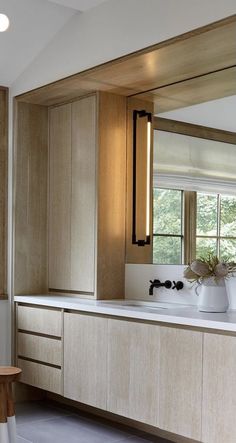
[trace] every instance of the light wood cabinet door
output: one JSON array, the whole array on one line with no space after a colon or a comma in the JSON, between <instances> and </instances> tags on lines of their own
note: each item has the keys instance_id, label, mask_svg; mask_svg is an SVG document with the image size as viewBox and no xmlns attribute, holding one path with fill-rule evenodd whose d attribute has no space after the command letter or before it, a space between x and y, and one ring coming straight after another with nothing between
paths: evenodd
<instances>
[{"instance_id":1,"label":"light wood cabinet door","mask_svg":"<svg viewBox=\"0 0 236 443\"><path fill-rule=\"evenodd\" d=\"M205 443L235 443L236 439L236 337L225 336L214 334L204 334L203 378L203 405L202 418L203 422L202 427L202 441Z\"/></svg>"},{"instance_id":2,"label":"light wood cabinet door","mask_svg":"<svg viewBox=\"0 0 236 443\"><path fill-rule=\"evenodd\" d=\"M65 105L56 107L50 110L49 119L49 136L50 154L49 177L49 288L56 289L70 289L71 285L70 271L71 267L71 166L71 103Z\"/></svg>"},{"instance_id":3,"label":"light wood cabinet door","mask_svg":"<svg viewBox=\"0 0 236 443\"><path fill-rule=\"evenodd\" d=\"M161 429L187 437L192 439L201 440L201 412L202 390L202 333L193 331L174 328L160 327L160 421L159 425Z\"/></svg>"},{"instance_id":4,"label":"light wood cabinet door","mask_svg":"<svg viewBox=\"0 0 236 443\"><path fill-rule=\"evenodd\" d=\"M61 367L62 365L62 344L61 340L56 339L47 337L43 337L38 335L34 335L27 333L18 332L17 337L17 346L18 356L23 357L29 359L37 360L39 362L47 363L53 365Z\"/></svg>"},{"instance_id":5,"label":"light wood cabinet door","mask_svg":"<svg viewBox=\"0 0 236 443\"><path fill-rule=\"evenodd\" d=\"M107 383L107 338L108 320L102 317L87 315L83 315L76 313L65 313L64 324L64 396L71 399L102 409L106 409Z\"/></svg>"},{"instance_id":6,"label":"light wood cabinet door","mask_svg":"<svg viewBox=\"0 0 236 443\"><path fill-rule=\"evenodd\" d=\"M92 96L80 100L72 104L72 176L71 219L71 290L87 292L94 292L95 256L95 208L96 197L95 193L96 185L96 97Z\"/></svg>"},{"instance_id":7,"label":"light wood cabinet door","mask_svg":"<svg viewBox=\"0 0 236 443\"><path fill-rule=\"evenodd\" d=\"M96 211L96 96L89 96L71 104L56 107L50 110L50 161L49 174L50 178L49 197L49 288L53 289L77 291L94 295L95 287L95 233Z\"/></svg>"},{"instance_id":8,"label":"light wood cabinet door","mask_svg":"<svg viewBox=\"0 0 236 443\"><path fill-rule=\"evenodd\" d=\"M109 322L108 364L108 411L149 424L156 426L158 425L158 406L159 372L159 327L155 325L112 319Z\"/></svg>"},{"instance_id":9,"label":"light wood cabinet door","mask_svg":"<svg viewBox=\"0 0 236 443\"><path fill-rule=\"evenodd\" d=\"M63 395L62 382L62 373L61 369L39 363L18 358L17 361L17 366L22 369L22 372L20 380L23 383L31 385L47 391Z\"/></svg>"},{"instance_id":10,"label":"light wood cabinet door","mask_svg":"<svg viewBox=\"0 0 236 443\"><path fill-rule=\"evenodd\" d=\"M62 333L62 314L61 310L57 309L49 308L41 308L37 306L32 306L18 305L17 312L17 326L19 330L24 331L37 333L52 336L61 337Z\"/></svg>"}]
</instances>

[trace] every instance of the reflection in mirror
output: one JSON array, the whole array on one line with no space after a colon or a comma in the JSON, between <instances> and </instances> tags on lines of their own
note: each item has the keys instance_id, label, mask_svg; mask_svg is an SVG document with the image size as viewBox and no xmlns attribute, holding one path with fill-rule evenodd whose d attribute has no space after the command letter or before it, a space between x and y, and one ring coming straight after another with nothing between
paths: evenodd
<instances>
[{"instance_id":1,"label":"reflection in mirror","mask_svg":"<svg viewBox=\"0 0 236 443\"><path fill-rule=\"evenodd\" d=\"M212 140L155 129L154 134L153 192L153 263L164 264L185 264L196 258L204 257L211 253L217 255L222 259L236 261L236 148L235 144Z\"/></svg>"}]
</instances>

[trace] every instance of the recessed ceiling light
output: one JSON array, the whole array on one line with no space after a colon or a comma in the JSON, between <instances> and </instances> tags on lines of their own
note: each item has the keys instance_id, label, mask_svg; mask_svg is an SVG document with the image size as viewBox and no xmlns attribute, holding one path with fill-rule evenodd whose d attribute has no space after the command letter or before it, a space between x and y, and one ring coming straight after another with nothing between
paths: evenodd
<instances>
[{"instance_id":1,"label":"recessed ceiling light","mask_svg":"<svg viewBox=\"0 0 236 443\"><path fill-rule=\"evenodd\" d=\"M0 32L3 32L7 30L9 26L10 22L9 23L9 18L4 14L0 14Z\"/></svg>"}]
</instances>

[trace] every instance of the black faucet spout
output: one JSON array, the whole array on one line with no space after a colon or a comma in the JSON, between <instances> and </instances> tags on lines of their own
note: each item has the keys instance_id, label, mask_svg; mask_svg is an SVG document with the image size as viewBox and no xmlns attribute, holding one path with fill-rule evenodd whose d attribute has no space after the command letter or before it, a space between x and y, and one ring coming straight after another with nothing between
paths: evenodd
<instances>
[{"instance_id":1,"label":"black faucet spout","mask_svg":"<svg viewBox=\"0 0 236 443\"><path fill-rule=\"evenodd\" d=\"M149 288L149 295L153 295L153 289L156 288L165 287L166 289L170 289L172 285L172 282L169 280L167 280L163 283L159 282L161 281L157 279L152 280L154 281L150 280L150 282L151 284Z\"/></svg>"}]
</instances>

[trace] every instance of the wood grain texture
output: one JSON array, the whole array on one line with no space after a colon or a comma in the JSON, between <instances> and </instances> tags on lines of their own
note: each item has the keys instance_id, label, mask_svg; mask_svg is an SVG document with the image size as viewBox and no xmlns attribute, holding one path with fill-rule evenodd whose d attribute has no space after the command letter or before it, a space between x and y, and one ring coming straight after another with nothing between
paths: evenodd
<instances>
[{"instance_id":1,"label":"wood grain texture","mask_svg":"<svg viewBox=\"0 0 236 443\"><path fill-rule=\"evenodd\" d=\"M236 65L236 41L235 37L236 27L236 15L199 28L128 55L88 70L19 96L21 100L46 105L56 104L97 90L128 96L149 90L158 88L189 79L196 76L201 76ZM214 88L215 92L222 94L221 85L216 77ZM208 94L208 88L204 100L209 100L213 93Z\"/></svg>"},{"instance_id":2,"label":"wood grain texture","mask_svg":"<svg viewBox=\"0 0 236 443\"><path fill-rule=\"evenodd\" d=\"M126 99L120 96L104 93L99 93L98 128L98 143L99 149L97 162L98 194L97 221L98 225L97 230L97 298L105 299L118 298L124 298L125 254L125 222L126 200Z\"/></svg>"},{"instance_id":3,"label":"wood grain texture","mask_svg":"<svg viewBox=\"0 0 236 443\"><path fill-rule=\"evenodd\" d=\"M7 290L7 246L7 198L8 194L7 189L7 182L8 148L8 90L0 88L0 298L6 294Z\"/></svg>"},{"instance_id":4,"label":"wood grain texture","mask_svg":"<svg viewBox=\"0 0 236 443\"><path fill-rule=\"evenodd\" d=\"M61 370L56 368L18 358L17 362L18 366L22 369L21 382L52 392L63 395L62 388L62 381Z\"/></svg>"},{"instance_id":5,"label":"wood grain texture","mask_svg":"<svg viewBox=\"0 0 236 443\"><path fill-rule=\"evenodd\" d=\"M158 426L158 402L159 380L159 353L160 349L159 336L159 327L156 325L145 324L113 319L109 319L108 371L108 403L107 407L108 411L145 423Z\"/></svg>"},{"instance_id":6,"label":"wood grain texture","mask_svg":"<svg viewBox=\"0 0 236 443\"><path fill-rule=\"evenodd\" d=\"M236 378L235 374L236 360L236 341L235 337L224 336L213 334L204 334L203 379L203 406L202 415L203 419L202 434L202 439L204 443L220 443L224 442L231 443L235 443L236 429L235 413L236 403Z\"/></svg>"},{"instance_id":7,"label":"wood grain texture","mask_svg":"<svg viewBox=\"0 0 236 443\"><path fill-rule=\"evenodd\" d=\"M50 165L49 166L49 214L49 288L71 290L71 278L70 274L71 268L71 171L72 173L71 162L71 105L68 104L51 109L49 115L49 125L50 129L49 134Z\"/></svg>"},{"instance_id":8,"label":"wood grain texture","mask_svg":"<svg viewBox=\"0 0 236 443\"><path fill-rule=\"evenodd\" d=\"M160 418L159 425L161 429L200 441L201 439L201 412L202 390L202 347L203 333L166 327L161 327L160 331Z\"/></svg>"},{"instance_id":9,"label":"wood grain texture","mask_svg":"<svg viewBox=\"0 0 236 443\"><path fill-rule=\"evenodd\" d=\"M132 230L133 208L132 204L133 200L133 137L133 110L145 110L152 113L153 111L153 106L151 103L134 98L130 98L128 101L127 126L127 198L126 221L126 263L152 263L152 236L151 239L151 244L141 247L132 244ZM136 214L137 239L146 239L146 166L146 145L147 147L146 131L143 131L142 146L139 146L140 155L139 168L137 171L137 182L142 183L142 188L139 184L137 190L136 202L137 206ZM152 192L150 192L150 233L152 233ZM151 149L151 163L152 165L153 153L153 138L152 136ZM151 172L150 187L152 190L152 174Z\"/></svg>"},{"instance_id":10,"label":"wood grain texture","mask_svg":"<svg viewBox=\"0 0 236 443\"><path fill-rule=\"evenodd\" d=\"M77 313L65 313L64 322L64 379L64 393L65 397L103 409L106 409L107 375L107 342L108 320L101 317L86 315L81 315Z\"/></svg>"},{"instance_id":11,"label":"wood grain texture","mask_svg":"<svg viewBox=\"0 0 236 443\"><path fill-rule=\"evenodd\" d=\"M48 309L26 306L22 305L18 305L17 314L17 321L18 329L21 330L38 333L54 336L61 337L62 333L62 314L60 310Z\"/></svg>"},{"instance_id":12,"label":"wood grain texture","mask_svg":"<svg viewBox=\"0 0 236 443\"><path fill-rule=\"evenodd\" d=\"M154 112L157 114L197 104L202 103L221 98L234 95L236 94L236 66L225 69L200 76L198 76L165 86L161 86L155 89L139 95L140 99L148 100L154 103Z\"/></svg>"},{"instance_id":13,"label":"wood grain texture","mask_svg":"<svg viewBox=\"0 0 236 443\"><path fill-rule=\"evenodd\" d=\"M210 140L233 144L236 144L236 133L234 132L227 131L209 127L187 123L158 117L153 117L153 129L158 130L180 134L186 135L199 138Z\"/></svg>"},{"instance_id":14,"label":"wood grain texture","mask_svg":"<svg viewBox=\"0 0 236 443\"><path fill-rule=\"evenodd\" d=\"M22 103L17 103L17 115L15 141L15 181L14 185L15 193L15 224L14 235L15 241L14 276L14 290L15 294L22 294L29 293L34 294L47 292L47 177L48 155L48 110L44 107Z\"/></svg>"},{"instance_id":15,"label":"wood grain texture","mask_svg":"<svg viewBox=\"0 0 236 443\"><path fill-rule=\"evenodd\" d=\"M17 337L17 351L19 357L24 357L42 362L47 363L58 366L62 366L62 344L61 340L56 340L51 338L34 335L18 332Z\"/></svg>"},{"instance_id":16,"label":"wood grain texture","mask_svg":"<svg viewBox=\"0 0 236 443\"><path fill-rule=\"evenodd\" d=\"M72 181L71 198L71 290L74 290L94 293L95 287L95 250L96 194L96 120L97 113L96 104L96 95L79 100L72 104L72 162L71 177Z\"/></svg>"}]
</instances>

